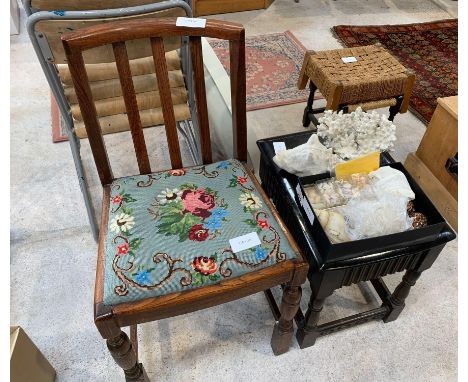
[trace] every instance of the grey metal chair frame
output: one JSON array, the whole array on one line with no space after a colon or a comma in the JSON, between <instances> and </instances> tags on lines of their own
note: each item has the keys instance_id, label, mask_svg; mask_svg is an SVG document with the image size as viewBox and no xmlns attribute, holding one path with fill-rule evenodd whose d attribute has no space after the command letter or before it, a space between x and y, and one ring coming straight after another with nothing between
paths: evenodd
<instances>
[{"instance_id":1,"label":"grey metal chair frame","mask_svg":"<svg viewBox=\"0 0 468 382\"><path fill-rule=\"evenodd\" d=\"M188 17L192 17L191 0L171 0L139 6L111 9L83 11L42 11L31 7L31 0L25 0L23 4L27 15L27 31L43 71L55 98L61 115L64 120L73 158L91 229L96 241L99 235L99 230L86 177L80 152L80 140L74 132L74 125L69 104L65 96L64 89L58 74L58 70L53 62L53 56L45 36L35 30L36 23L42 20L49 20L109 18L142 15L148 13L181 7ZM198 120L197 115L194 93L192 66L187 38L183 38L180 50L181 64L187 87L189 107L192 119L178 122L178 130L187 141L190 152L195 164L201 164Z\"/></svg>"}]
</instances>

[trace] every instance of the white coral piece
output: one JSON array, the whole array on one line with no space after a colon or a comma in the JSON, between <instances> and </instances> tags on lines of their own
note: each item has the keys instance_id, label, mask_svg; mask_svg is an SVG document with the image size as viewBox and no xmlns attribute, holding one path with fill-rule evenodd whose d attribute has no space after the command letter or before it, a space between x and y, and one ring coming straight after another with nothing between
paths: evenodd
<instances>
[{"instance_id":1,"label":"white coral piece","mask_svg":"<svg viewBox=\"0 0 468 382\"><path fill-rule=\"evenodd\" d=\"M374 111L368 113L363 111L359 106L353 113L345 114L341 111L338 113L327 110L319 120L319 125L317 129L317 133L326 147L333 149L333 152L343 159L351 159L377 151L389 151L393 149L396 138L396 126L383 115L381 115Z\"/></svg>"}]
</instances>

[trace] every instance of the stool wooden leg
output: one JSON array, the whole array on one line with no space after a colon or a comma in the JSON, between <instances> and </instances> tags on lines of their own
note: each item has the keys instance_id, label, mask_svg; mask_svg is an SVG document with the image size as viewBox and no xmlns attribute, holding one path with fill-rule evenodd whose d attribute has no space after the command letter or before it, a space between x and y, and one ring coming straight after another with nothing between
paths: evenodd
<instances>
[{"instance_id":1,"label":"stool wooden leg","mask_svg":"<svg viewBox=\"0 0 468 382\"><path fill-rule=\"evenodd\" d=\"M299 328L296 336L301 349L314 345L316 341L320 334L317 328L319 317L322 310L325 298L315 298L311 296L308 309L306 313L303 327Z\"/></svg>"},{"instance_id":2,"label":"stool wooden leg","mask_svg":"<svg viewBox=\"0 0 468 382\"><path fill-rule=\"evenodd\" d=\"M312 114L313 110L313 106L314 96L317 89L316 85L311 81L310 80L309 85L310 93L308 99L306 108L304 109L303 120L303 127L309 127L311 120L309 113Z\"/></svg>"},{"instance_id":3,"label":"stool wooden leg","mask_svg":"<svg viewBox=\"0 0 468 382\"><path fill-rule=\"evenodd\" d=\"M400 111L403 100L403 96L400 96L396 97L396 101L397 99L396 105L390 107L389 110L389 116L388 120L393 121L396 114Z\"/></svg>"},{"instance_id":4,"label":"stool wooden leg","mask_svg":"<svg viewBox=\"0 0 468 382\"><path fill-rule=\"evenodd\" d=\"M107 339L107 346L116 363L124 370L125 378L126 382L134 382L138 381L145 382L150 382L141 363L138 363L137 356L127 335L122 330L119 335L115 337Z\"/></svg>"},{"instance_id":5,"label":"stool wooden leg","mask_svg":"<svg viewBox=\"0 0 468 382\"><path fill-rule=\"evenodd\" d=\"M279 355L288 351L290 346L294 331L293 320L298 310L301 297L302 291L300 286L293 286L287 285L284 289L280 309L281 315L278 322L275 325L272 336L271 343L272 348L275 355Z\"/></svg>"},{"instance_id":6,"label":"stool wooden leg","mask_svg":"<svg viewBox=\"0 0 468 382\"><path fill-rule=\"evenodd\" d=\"M412 287L413 287L420 276L422 272L414 270L408 270L403 277L401 283L397 286L395 290L388 300L388 304L390 305L390 313L382 320L386 323L396 320L402 311L405 305L405 300L408 296Z\"/></svg>"}]
</instances>

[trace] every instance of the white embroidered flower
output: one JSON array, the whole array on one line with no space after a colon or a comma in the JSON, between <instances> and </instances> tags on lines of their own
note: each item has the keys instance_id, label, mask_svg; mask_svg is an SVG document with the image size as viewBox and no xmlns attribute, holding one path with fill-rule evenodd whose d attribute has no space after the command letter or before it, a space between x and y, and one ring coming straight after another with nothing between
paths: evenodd
<instances>
[{"instance_id":1,"label":"white embroidered flower","mask_svg":"<svg viewBox=\"0 0 468 382\"><path fill-rule=\"evenodd\" d=\"M181 200L181 196L183 192L177 189L178 188L171 189L167 188L167 189L162 191L157 197L160 199L159 202L161 204L165 204L172 201L177 201Z\"/></svg>"},{"instance_id":2,"label":"white embroidered flower","mask_svg":"<svg viewBox=\"0 0 468 382\"><path fill-rule=\"evenodd\" d=\"M125 213L120 213L120 214L113 218L110 226L111 230L117 233L124 232L128 232L134 225L135 224L134 217Z\"/></svg>"},{"instance_id":3,"label":"white embroidered flower","mask_svg":"<svg viewBox=\"0 0 468 382\"><path fill-rule=\"evenodd\" d=\"M240 200L241 204L248 208L253 209L258 209L262 207L262 204L259 198L255 195L251 193L244 193L239 197L239 202Z\"/></svg>"}]
</instances>

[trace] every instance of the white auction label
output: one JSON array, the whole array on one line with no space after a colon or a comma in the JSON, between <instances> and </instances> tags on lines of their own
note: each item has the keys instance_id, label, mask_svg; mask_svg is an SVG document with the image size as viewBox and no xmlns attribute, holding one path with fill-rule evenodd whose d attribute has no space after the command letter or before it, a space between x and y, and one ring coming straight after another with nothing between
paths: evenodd
<instances>
[{"instance_id":1,"label":"white auction label","mask_svg":"<svg viewBox=\"0 0 468 382\"><path fill-rule=\"evenodd\" d=\"M237 237L229 240L230 245L233 252L236 253L257 246L261 244L261 242L257 233L253 232L248 234Z\"/></svg>"},{"instance_id":2,"label":"white auction label","mask_svg":"<svg viewBox=\"0 0 468 382\"><path fill-rule=\"evenodd\" d=\"M286 142L273 142L273 146L274 148L275 154L277 154L282 151L287 150L285 143Z\"/></svg>"},{"instance_id":3,"label":"white auction label","mask_svg":"<svg viewBox=\"0 0 468 382\"><path fill-rule=\"evenodd\" d=\"M348 63L357 62L357 60L354 56L351 56L347 57L343 57L341 58L344 63Z\"/></svg>"},{"instance_id":4,"label":"white auction label","mask_svg":"<svg viewBox=\"0 0 468 382\"><path fill-rule=\"evenodd\" d=\"M178 17L177 16L176 25L176 26L180 26L196 28L205 28L206 24L206 19L198 18Z\"/></svg>"}]
</instances>

